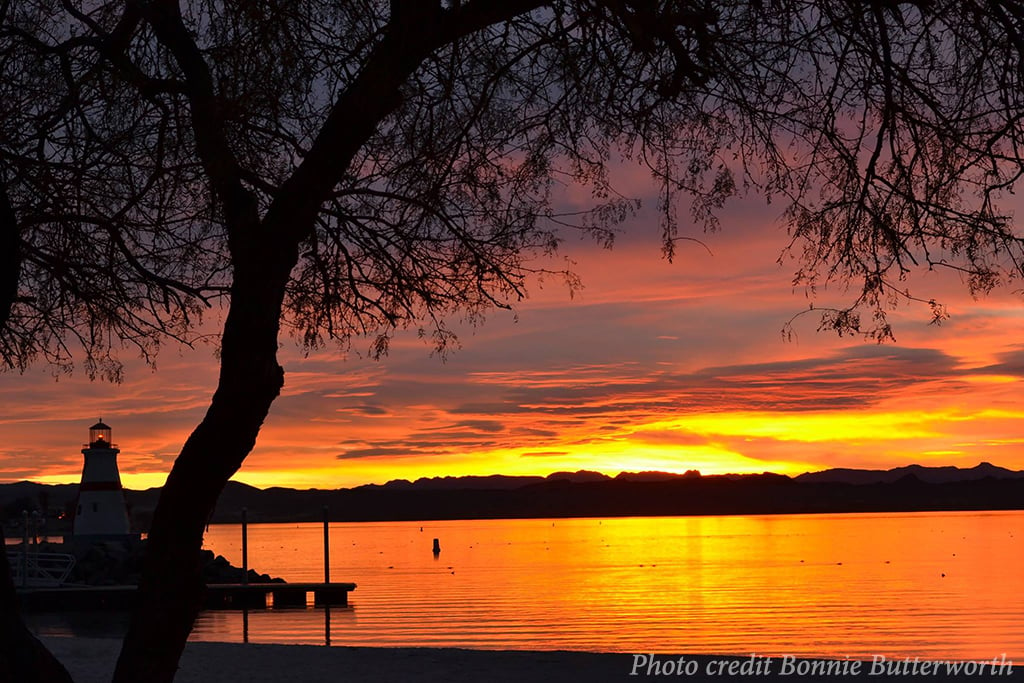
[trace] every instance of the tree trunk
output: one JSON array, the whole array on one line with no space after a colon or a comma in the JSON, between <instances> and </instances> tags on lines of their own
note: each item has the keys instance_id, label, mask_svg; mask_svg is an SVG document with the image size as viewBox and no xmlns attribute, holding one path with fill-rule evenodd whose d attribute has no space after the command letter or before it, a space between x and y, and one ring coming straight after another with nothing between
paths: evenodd
<instances>
[{"instance_id":1,"label":"tree trunk","mask_svg":"<svg viewBox=\"0 0 1024 683\"><path fill-rule=\"evenodd\" d=\"M0 681L16 683L73 683L73 679L66 669L28 629L20 617L15 589L6 556L5 550L0 558ZM0 524L0 547L5 544L2 527Z\"/></svg>"},{"instance_id":2,"label":"tree trunk","mask_svg":"<svg viewBox=\"0 0 1024 683\"><path fill-rule=\"evenodd\" d=\"M283 373L276 356L285 284L298 256L295 248L264 248L259 259L250 254L237 258L230 307L222 336L220 378L207 414L184 445L161 492L149 533L137 602L114 675L114 683L168 683L173 680L185 643L202 604L204 588L201 577L200 556L203 533L223 487L255 445L257 434L283 384Z\"/></svg>"},{"instance_id":3,"label":"tree trunk","mask_svg":"<svg viewBox=\"0 0 1024 683\"><path fill-rule=\"evenodd\" d=\"M72 679L66 669L26 627L20 615L16 593L5 549L0 555L0 681L23 681L27 683L70 683ZM21 258L20 236L17 218L9 199L5 183L0 178L0 328L7 323L17 295ZM0 548L5 548L2 527L0 527Z\"/></svg>"}]
</instances>

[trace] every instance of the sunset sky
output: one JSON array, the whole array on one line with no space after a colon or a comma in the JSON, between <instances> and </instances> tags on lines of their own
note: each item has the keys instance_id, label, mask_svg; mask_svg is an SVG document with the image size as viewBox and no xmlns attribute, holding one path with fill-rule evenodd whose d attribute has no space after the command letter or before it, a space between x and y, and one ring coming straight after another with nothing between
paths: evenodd
<instances>
[{"instance_id":1,"label":"sunset sky","mask_svg":"<svg viewBox=\"0 0 1024 683\"><path fill-rule=\"evenodd\" d=\"M782 325L810 305L804 291L791 287L794 262L776 263L787 238L776 208L754 197L735 203L722 214L722 232L701 237L709 248L683 243L674 264L661 259L656 217L645 211L627 223L613 251L584 240L568 240L561 255L572 259L585 287L574 297L556 280L536 284L514 312L494 311L481 327L461 326L461 346L442 361L413 333L399 335L385 360L373 361L361 354L370 342L357 339L348 353L328 349L306 357L291 343L282 351L287 383L238 479L254 485L331 488L431 476L475 474L545 474L562 470L592 469L611 474L640 470L797 473L833 467L885 468L908 464L972 466L982 461L1024 470L1024 407L1019 400L1024 369L1024 303L1011 286L975 302L955 276L926 272L910 282L915 294L946 303L952 318L941 326L930 325L927 307L907 304L892 314L897 342L883 345L816 330L818 319L808 314L797 320L794 340L783 340ZM129 357L123 385L87 381L82 372L56 378L45 366L0 376L3 405L0 481L77 482L88 425L101 417L112 426L124 484L135 489L161 484L185 437L202 416L215 384L217 366L212 346L185 351L169 347L160 354L155 372ZM819 293L815 306L846 302L851 294L834 289Z\"/></svg>"}]
</instances>

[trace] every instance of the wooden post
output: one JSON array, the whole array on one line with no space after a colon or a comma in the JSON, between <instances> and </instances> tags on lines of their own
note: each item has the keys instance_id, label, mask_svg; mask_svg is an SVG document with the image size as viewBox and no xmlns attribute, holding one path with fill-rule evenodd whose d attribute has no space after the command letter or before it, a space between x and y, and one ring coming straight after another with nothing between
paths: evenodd
<instances>
[{"instance_id":1,"label":"wooden post","mask_svg":"<svg viewBox=\"0 0 1024 683\"><path fill-rule=\"evenodd\" d=\"M243 572L242 585L248 585L248 554L247 531L247 508L243 507L241 511L242 537L242 564Z\"/></svg>"},{"instance_id":2,"label":"wooden post","mask_svg":"<svg viewBox=\"0 0 1024 683\"><path fill-rule=\"evenodd\" d=\"M324 557L324 584L330 584L330 562L329 539L329 531L328 506L324 505L323 508L323 535Z\"/></svg>"},{"instance_id":3,"label":"wooden post","mask_svg":"<svg viewBox=\"0 0 1024 683\"><path fill-rule=\"evenodd\" d=\"M324 608L325 612L325 646L331 646L331 611L330 602L326 603Z\"/></svg>"},{"instance_id":4,"label":"wooden post","mask_svg":"<svg viewBox=\"0 0 1024 683\"><path fill-rule=\"evenodd\" d=\"M22 559L21 557L21 584L23 588L27 586L28 572L28 542L29 536L28 532L29 514L27 510L23 510L22 514L23 528Z\"/></svg>"}]
</instances>

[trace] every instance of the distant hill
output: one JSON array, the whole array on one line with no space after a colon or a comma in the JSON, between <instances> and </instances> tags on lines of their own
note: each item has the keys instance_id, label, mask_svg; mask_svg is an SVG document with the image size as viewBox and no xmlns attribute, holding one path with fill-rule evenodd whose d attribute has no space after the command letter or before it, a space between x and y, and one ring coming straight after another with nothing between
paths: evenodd
<instances>
[{"instance_id":1,"label":"distant hill","mask_svg":"<svg viewBox=\"0 0 1024 683\"><path fill-rule=\"evenodd\" d=\"M857 484L892 483L910 475L925 483L939 483L980 480L989 477L997 479L1013 479L1024 478L1024 471L1015 471L993 465L987 461L970 468L960 468L951 466L935 467L928 467L915 464L888 470L869 470L838 468L798 475L795 480L802 483L815 482L827 482Z\"/></svg>"},{"instance_id":2,"label":"distant hill","mask_svg":"<svg viewBox=\"0 0 1024 683\"><path fill-rule=\"evenodd\" d=\"M44 507L53 512L63 511L70 501L77 497L78 484L49 485L26 481L12 483L0 485L0 520L8 518L20 517L23 510L28 512L41 511Z\"/></svg>"},{"instance_id":3,"label":"distant hill","mask_svg":"<svg viewBox=\"0 0 1024 683\"><path fill-rule=\"evenodd\" d=\"M615 481L644 482L675 480L685 478L692 478L701 476L697 470L691 470L683 474L671 473L656 471L630 472L622 472L615 477Z\"/></svg>"},{"instance_id":4,"label":"distant hill","mask_svg":"<svg viewBox=\"0 0 1024 683\"><path fill-rule=\"evenodd\" d=\"M622 473L614 478L593 471L558 472L546 477L505 475L427 478L336 490L273 488L263 490L237 482L228 482L210 522L237 523L244 507L251 523L319 521L326 506L333 521L381 521L495 518L646 516L1007 509L1024 509L1024 473L982 463L973 468L907 466L888 470L834 469L791 477L771 473L703 476L695 470L682 474L659 472ZM0 510L7 510L7 520L20 515L20 509L37 509L44 498L49 509L65 509L77 497L76 485L49 486L27 482L0 485ZM159 495L159 488L125 492L135 529L146 530Z\"/></svg>"},{"instance_id":5,"label":"distant hill","mask_svg":"<svg viewBox=\"0 0 1024 683\"><path fill-rule=\"evenodd\" d=\"M37 500L44 491L53 501L59 501L77 495L78 484L72 484L50 485L27 481L22 481L6 484L0 484L0 505L4 505L18 499L28 499ZM55 504L51 501L50 505Z\"/></svg>"},{"instance_id":6,"label":"distant hill","mask_svg":"<svg viewBox=\"0 0 1024 683\"><path fill-rule=\"evenodd\" d=\"M470 489L511 490L548 481L560 480L576 482L608 481L611 477L598 472L582 470L575 472L559 471L546 476L532 476L489 475L485 476L472 475L456 477L451 476L427 478L420 478L413 482L404 479L392 480L381 486L369 485L356 488L379 488L395 490L451 490Z\"/></svg>"},{"instance_id":7,"label":"distant hill","mask_svg":"<svg viewBox=\"0 0 1024 683\"><path fill-rule=\"evenodd\" d=\"M471 475L459 477L447 476L443 477L421 478L413 482L403 479L390 481L379 488L391 490L446 490L471 489L510 490L530 484L542 482L546 478L539 476L521 476L493 475L483 476ZM359 488L378 488L374 485Z\"/></svg>"}]
</instances>

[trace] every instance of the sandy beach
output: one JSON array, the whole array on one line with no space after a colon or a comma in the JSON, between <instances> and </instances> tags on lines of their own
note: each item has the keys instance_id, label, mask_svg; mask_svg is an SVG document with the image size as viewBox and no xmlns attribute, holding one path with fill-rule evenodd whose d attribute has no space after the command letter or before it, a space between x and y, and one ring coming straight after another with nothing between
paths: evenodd
<instances>
[{"instance_id":1,"label":"sandy beach","mask_svg":"<svg viewBox=\"0 0 1024 683\"><path fill-rule=\"evenodd\" d=\"M1003 662L978 664L951 675L945 664L899 659L880 663L872 670L872 661L838 662L696 655L658 655L652 660L636 659L647 655L522 651L489 651L446 648L390 648L212 643L190 643L183 657L177 683L276 683L280 682L321 683L388 681L417 683L438 682L454 683L555 681L620 682L647 680L739 681L808 681L831 680L854 681L1024 681L1024 667ZM43 640L68 668L78 683L108 683L120 648L119 639L49 637Z\"/></svg>"},{"instance_id":2,"label":"sandy beach","mask_svg":"<svg viewBox=\"0 0 1024 683\"><path fill-rule=\"evenodd\" d=\"M269 683L292 681L307 683L337 683L341 681L403 681L414 682L446 681L457 682L559 680L611 681L629 680L630 655L557 652L485 651L439 648L381 648L215 643L189 643L183 658L176 683L234 682ZM67 667L77 683L108 683L120 648L120 640L89 638L46 638L45 642Z\"/></svg>"}]
</instances>

